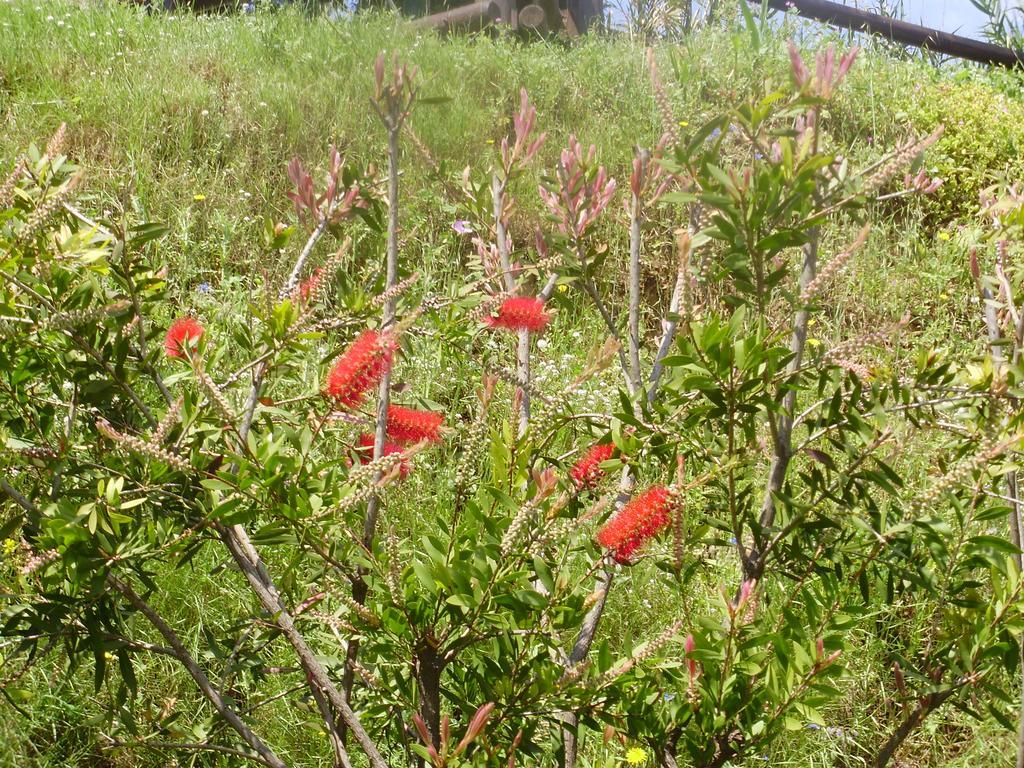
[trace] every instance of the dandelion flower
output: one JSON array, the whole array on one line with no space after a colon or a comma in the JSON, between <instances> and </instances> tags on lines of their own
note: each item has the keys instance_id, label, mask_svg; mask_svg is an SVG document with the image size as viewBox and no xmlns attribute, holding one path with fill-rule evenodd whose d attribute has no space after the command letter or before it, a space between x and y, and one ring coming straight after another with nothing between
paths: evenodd
<instances>
[{"instance_id":1,"label":"dandelion flower","mask_svg":"<svg viewBox=\"0 0 1024 768\"><path fill-rule=\"evenodd\" d=\"M392 337L367 329L353 342L335 364L328 376L325 389L327 395L342 405L348 407L354 407L360 403L368 390L377 384L390 369L397 346Z\"/></svg>"},{"instance_id":2,"label":"dandelion flower","mask_svg":"<svg viewBox=\"0 0 1024 768\"><path fill-rule=\"evenodd\" d=\"M661 485L655 485L636 496L606 523L597 534L597 542L612 553L615 560L621 564L631 564L635 553L649 541L668 527L671 521L671 512L673 504L673 495L669 489Z\"/></svg>"},{"instance_id":3,"label":"dandelion flower","mask_svg":"<svg viewBox=\"0 0 1024 768\"><path fill-rule=\"evenodd\" d=\"M504 300L498 309L495 315L485 318L485 322L492 327L518 331L523 330L538 332L544 329L551 320L551 315L544 310L544 301L531 297L511 297Z\"/></svg>"},{"instance_id":4,"label":"dandelion flower","mask_svg":"<svg viewBox=\"0 0 1024 768\"><path fill-rule=\"evenodd\" d=\"M625 759L628 765L633 766L637 766L641 765L647 761L647 755L644 749L637 747L632 747L626 751Z\"/></svg>"},{"instance_id":5,"label":"dandelion flower","mask_svg":"<svg viewBox=\"0 0 1024 768\"><path fill-rule=\"evenodd\" d=\"M389 405L387 417L387 433L390 438L400 443L410 444L423 441L434 442L441 442L441 430L444 415L430 411L421 411L397 405Z\"/></svg>"},{"instance_id":6,"label":"dandelion flower","mask_svg":"<svg viewBox=\"0 0 1024 768\"><path fill-rule=\"evenodd\" d=\"M172 323L165 337L165 351L168 357L180 359L185 358L185 349L194 349L204 332L203 326L193 317L185 316L177 319Z\"/></svg>"}]
</instances>

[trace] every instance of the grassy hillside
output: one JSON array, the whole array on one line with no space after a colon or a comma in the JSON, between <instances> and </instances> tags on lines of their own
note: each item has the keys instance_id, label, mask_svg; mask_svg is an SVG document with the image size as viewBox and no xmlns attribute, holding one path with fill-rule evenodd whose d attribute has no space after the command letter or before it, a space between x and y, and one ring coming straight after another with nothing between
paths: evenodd
<instances>
[{"instance_id":1,"label":"grassy hillside","mask_svg":"<svg viewBox=\"0 0 1024 768\"><path fill-rule=\"evenodd\" d=\"M139 218L167 222L171 233L156 246L182 310L194 309L211 319L242 306L260 275L286 267L258 259L264 220L289 220L285 166L294 155L319 168L333 143L361 165L383 165L384 134L366 103L372 88L371 62L378 51L397 52L420 68L424 103L411 122L439 170L408 144L401 189L408 214L402 258L421 267L425 289L448 282L469 245L450 229L463 203L437 177L456 178L465 166L487 167L524 87L538 107L540 127L550 134L538 168L550 163L570 134L595 145L613 177L626 177L634 145L651 146L661 132L641 45L626 39L594 36L577 43L523 43L509 38L419 36L389 16L334 23L289 12L236 16L168 17L119 4L0 1L0 170L5 170L20 150L67 122L71 157L87 171L80 204L98 211L121 203ZM900 138L945 124L947 132L926 163L949 181L935 201L880 204L872 237L832 296L830 326L814 330L820 338L895 321L907 312L932 319L914 344L938 343L969 356L983 334L966 266L978 191L997 177L1024 173L1024 108L1017 79L952 68L944 72L873 49L860 60L828 123L852 159L871 158ZM105 749L97 740L105 725L93 700L91 669L69 675L43 665L12 689L12 703L0 701L0 766L86 766L229 765L209 755L173 764L165 754ZM746 34L715 30L679 46L658 45L656 54L682 129L744 98L753 83L788 75L783 29L762 53L751 57ZM782 766L831 766L882 727L893 713L883 710L877 639L865 637L850 700L828 714L830 727L796 732L763 763ZM931 720L906 757L909 765L982 767L1007 765L1014 739L996 724L949 711ZM236 584L207 575L216 562L201 562L160 601L201 648L202 616L218 605L227 613L244 597ZM617 597L607 624L607 633L623 646L643 635L652 615L669 615L668 596L646 588L643 568L629 571L622 594L644 592L643 601ZM581 341L596 332L565 311L538 384L556 391L580 360ZM264 731L288 746L296 766L328 765L296 724L302 719L281 707L259 713ZM155 661L139 677L147 701L202 706L172 665ZM667 209L652 242L644 283L656 300L670 288L658 253L669 253L675 212ZM472 386L437 351L423 355L421 395ZM523 180L513 238L529 242L528 221L539 211L535 177ZM428 512L410 511L410 530L429 525ZM378 253L376 235L364 233L359 253ZM613 249L622 245L623 231L609 227L606 235ZM901 631L911 632L921 618L908 615Z\"/></svg>"}]
</instances>

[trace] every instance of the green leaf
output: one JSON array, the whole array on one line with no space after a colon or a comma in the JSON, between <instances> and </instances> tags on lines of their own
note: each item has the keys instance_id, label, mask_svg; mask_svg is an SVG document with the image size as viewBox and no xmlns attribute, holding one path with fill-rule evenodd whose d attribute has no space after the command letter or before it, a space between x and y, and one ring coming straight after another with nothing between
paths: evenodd
<instances>
[{"instance_id":1,"label":"green leaf","mask_svg":"<svg viewBox=\"0 0 1024 768\"><path fill-rule=\"evenodd\" d=\"M136 248L140 247L146 243L160 238L169 232L169 228L161 223L149 222L134 226L129 230L130 234L128 241L130 245Z\"/></svg>"},{"instance_id":2,"label":"green leaf","mask_svg":"<svg viewBox=\"0 0 1024 768\"><path fill-rule=\"evenodd\" d=\"M534 555L533 559L534 571L538 579L549 593L554 592L554 579L550 570L542 558L538 555Z\"/></svg>"},{"instance_id":3,"label":"green leaf","mask_svg":"<svg viewBox=\"0 0 1024 768\"><path fill-rule=\"evenodd\" d=\"M427 591L433 594L437 592L437 584L432 571L429 565L419 560L415 560L412 564L413 570L417 578Z\"/></svg>"}]
</instances>

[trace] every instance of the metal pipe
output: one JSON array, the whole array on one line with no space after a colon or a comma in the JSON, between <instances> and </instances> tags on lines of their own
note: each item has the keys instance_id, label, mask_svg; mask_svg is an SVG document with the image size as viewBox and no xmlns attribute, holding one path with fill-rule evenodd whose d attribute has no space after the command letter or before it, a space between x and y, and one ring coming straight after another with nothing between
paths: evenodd
<instances>
[{"instance_id":1,"label":"metal pipe","mask_svg":"<svg viewBox=\"0 0 1024 768\"><path fill-rule=\"evenodd\" d=\"M477 30L482 29L501 17L501 9L498 3L493 0L485 0L412 20L413 27L420 29L435 29L439 31L447 31L453 29L468 30Z\"/></svg>"},{"instance_id":2,"label":"metal pipe","mask_svg":"<svg viewBox=\"0 0 1024 768\"><path fill-rule=\"evenodd\" d=\"M800 16L857 31L874 33L898 43L914 46L963 59L1011 68L1021 66L1021 54L1008 48L949 33L845 6L826 0L755 0L783 13L793 7Z\"/></svg>"}]
</instances>

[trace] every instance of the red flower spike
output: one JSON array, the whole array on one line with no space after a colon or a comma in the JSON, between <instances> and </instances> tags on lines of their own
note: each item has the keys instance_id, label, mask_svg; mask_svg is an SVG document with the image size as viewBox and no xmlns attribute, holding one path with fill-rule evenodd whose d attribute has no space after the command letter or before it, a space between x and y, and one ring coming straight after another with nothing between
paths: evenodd
<instances>
[{"instance_id":1,"label":"red flower spike","mask_svg":"<svg viewBox=\"0 0 1024 768\"><path fill-rule=\"evenodd\" d=\"M691 687L698 676L698 668L696 660L691 657L696 648L696 644L692 634L688 634L685 640L684 645L685 656Z\"/></svg>"},{"instance_id":2,"label":"red flower spike","mask_svg":"<svg viewBox=\"0 0 1024 768\"><path fill-rule=\"evenodd\" d=\"M688 634L684 642L684 650L687 655L692 654L696 648L695 640L692 634Z\"/></svg>"},{"instance_id":3,"label":"red flower spike","mask_svg":"<svg viewBox=\"0 0 1024 768\"><path fill-rule=\"evenodd\" d=\"M374 447L375 439L373 435L364 433L359 435L357 453L361 464L369 463L373 458ZM391 455L403 452L403 447L396 442L386 441L383 450L383 456ZM412 468L412 463L410 459L403 459L401 462L399 472L401 479L405 479L411 472Z\"/></svg>"},{"instance_id":4,"label":"red flower spike","mask_svg":"<svg viewBox=\"0 0 1024 768\"><path fill-rule=\"evenodd\" d=\"M204 333L204 328L195 318L186 316L176 319L169 328L165 338L165 351L168 357L179 359L185 359L185 350L194 348Z\"/></svg>"},{"instance_id":5,"label":"red flower spike","mask_svg":"<svg viewBox=\"0 0 1024 768\"><path fill-rule=\"evenodd\" d=\"M319 267L312 273L310 277L299 285L297 293L300 303L305 304L309 303L311 297L316 293L319 288L324 276L324 271L323 267Z\"/></svg>"},{"instance_id":6,"label":"red flower spike","mask_svg":"<svg viewBox=\"0 0 1024 768\"><path fill-rule=\"evenodd\" d=\"M397 405L389 405L387 417L387 433L390 438L400 443L411 444L418 443L422 441L435 442L441 442L441 430L444 415L430 411L421 411Z\"/></svg>"},{"instance_id":7,"label":"red flower spike","mask_svg":"<svg viewBox=\"0 0 1024 768\"><path fill-rule=\"evenodd\" d=\"M577 490L591 489L597 486L607 473L600 466L602 462L610 460L614 453L615 448L614 444L602 444L592 446L584 457L575 463L569 472Z\"/></svg>"},{"instance_id":8,"label":"red flower spike","mask_svg":"<svg viewBox=\"0 0 1024 768\"><path fill-rule=\"evenodd\" d=\"M542 331L549 323L552 315L544 311L544 301L531 297L511 297L504 300L498 309L496 315L485 318L485 322L492 327L518 331L525 330L532 332Z\"/></svg>"},{"instance_id":9,"label":"red flower spike","mask_svg":"<svg viewBox=\"0 0 1024 768\"><path fill-rule=\"evenodd\" d=\"M335 364L328 376L325 389L327 395L347 407L354 407L360 403L368 390L377 384L390 369L397 346L393 338L371 330L366 330L353 342Z\"/></svg>"},{"instance_id":10,"label":"red flower spike","mask_svg":"<svg viewBox=\"0 0 1024 768\"><path fill-rule=\"evenodd\" d=\"M635 497L603 526L597 535L597 542L603 547L609 550L616 562L626 565L632 564L634 555L649 541L670 525L673 496L669 489L660 485L655 485Z\"/></svg>"}]
</instances>

